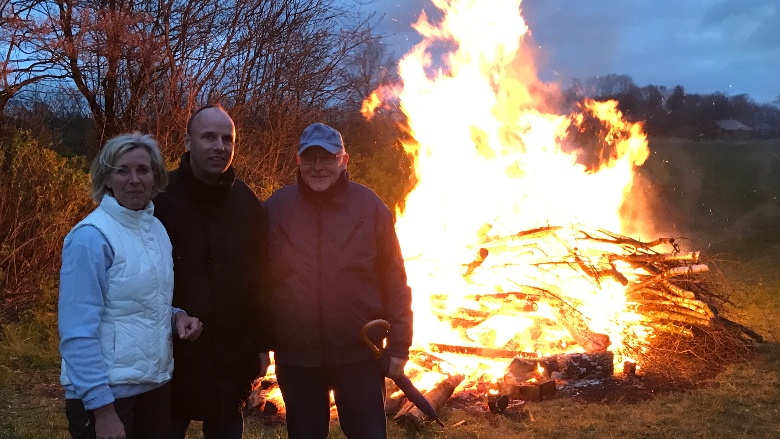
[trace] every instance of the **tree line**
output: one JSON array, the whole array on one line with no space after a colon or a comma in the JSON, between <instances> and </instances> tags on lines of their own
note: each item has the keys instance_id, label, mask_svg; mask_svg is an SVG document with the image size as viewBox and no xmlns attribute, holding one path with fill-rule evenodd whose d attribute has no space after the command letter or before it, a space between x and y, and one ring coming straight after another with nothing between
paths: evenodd
<instances>
[{"instance_id":1,"label":"tree line","mask_svg":"<svg viewBox=\"0 0 780 439\"><path fill-rule=\"evenodd\" d=\"M599 100L613 99L618 101L618 107L627 119L633 122L643 122L645 131L650 136L670 136L691 139L710 139L719 135L714 121L733 119L738 120L753 130L753 136L775 138L780 137L780 95L773 105L756 103L747 95L727 96L719 92L708 94L686 94L683 86L678 85L670 89L666 87L653 85L637 86L628 75L609 74L582 80L574 80L569 88L564 91L565 101L570 104L579 101L584 97L589 97Z\"/></svg>"},{"instance_id":2,"label":"tree line","mask_svg":"<svg viewBox=\"0 0 780 439\"><path fill-rule=\"evenodd\" d=\"M291 172L290 145L294 145L300 130L314 119L324 119L334 124L343 123L359 111L363 99L382 79L386 58L378 37L372 33L374 15L363 12L360 1L349 2L329 0L231 0L216 2L209 0L0 0L0 49L4 55L0 68L0 124L47 129L67 152L92 156L106 139L118 133L137 130L153 133L169 157L181 148L183 137L182 128L192 110L206 103L218 102L229 109L237 125L244 152L239 160L269 187L278 186Z\"/></svg>"}]
</instances>

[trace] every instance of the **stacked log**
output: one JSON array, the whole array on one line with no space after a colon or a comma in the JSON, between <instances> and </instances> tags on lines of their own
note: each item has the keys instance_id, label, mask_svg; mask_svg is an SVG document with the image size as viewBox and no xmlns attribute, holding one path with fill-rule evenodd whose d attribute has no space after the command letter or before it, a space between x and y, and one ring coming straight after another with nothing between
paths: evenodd
<instances>
[{"instance_id":1,"label":"stacked log","mask_svg":"<svg viewBox=\"0 0 780 439\"><path fill-rule=\"evenodd\" d=\"M715 289L707 274L710 269L698 251L681 251L685 238L664 237L649 241L642 241L600 229L579 225L567 227L544 227L519 232L509 236L484 236L478 247L474 261L466 265L463 275L473 283L490 277L481 275L488 273L507 279L511 285L509 292L504 283L496 294L479 294L466 297L472 305L463 305L455 311L447 307L445 298L433 297L432 308L455 326L462 324L468 328L477 327L486 320L500 314L529 317L541 303L547 304L558 310L557 324L567 329L572 338L563 342L567 347L576 343L589 355L607 351L612 343L609 337L591 329L588 318L579 311L586 300L566 288L571 288L564 279L584 279L596 289L606 282L616 281L624 287L627 310L639 316L640 321L633 324L640 336L634 338L632 333L623 334L623 351L619 353L630 357L642 357L650 349L684 356L693 344L701 345L702 339L738 352L740 341L749 343L763 340L759 334L719 315L718 308L725 301ZM469 349L487 351L490 355L522 351L553 352L546 346L517 346L511 342L503 346L468 347ZM554 324L535 318L539 327ZM513 265L518 267L518 275L513 274ZM478 346L481 340L473 340Z\"/></svg>"},{"instance_id":2,"label":"stacked log","mask_svg":"<svg viewBox=\"0 0 780 439\"><path fill-rule=\"evenodd\" d=\"M433 408L438 412L446 403L460 383L464 380L464 375L457 374L447 376L442 380L432 389L424 394L426 398ZM394 421L411 425L419 426L428 419L425 414L410 401L406 401L393 418Z\"/></svg>"}]
</instances>

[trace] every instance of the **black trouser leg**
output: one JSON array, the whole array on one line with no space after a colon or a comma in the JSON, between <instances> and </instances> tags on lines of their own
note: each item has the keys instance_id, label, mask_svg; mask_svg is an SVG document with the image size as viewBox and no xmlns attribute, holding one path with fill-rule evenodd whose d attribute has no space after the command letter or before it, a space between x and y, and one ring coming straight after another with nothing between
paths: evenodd
<instances>
[{"instance_id":1,"label":"black trouser leg","mask_svg":"<svg viewBox=\"0 0 780 439\"><path fill-rule=\"evenodd\" d=\"M385 397L385 380L379 363L373 359L365 362L342 365L335 368L332 380L332 386L341 428L348 438L361 439L383 439L387 438L386 417L384 409Z\"/></svg>"},{"instance_id":2,"label":"black trouser leg","mask_svg":"<svg viewBox=\"0 0 780 439\"><path fill-rule=\"evenodd\" d=\"M323 439L328 437L330 414L329 406L330 402L328 380L324 369L295 366L284 364L276 364L276 371L277 381L283 396L286 413L286 422L289 439Z\"/></svg>"},{"instance_id":3,"label":"black trouser leg","mask_svg":"<svg viewBox=\"0 0 780 439\"><path fill-rule=\"evenodd\" d=\"M166 438L170 437L171 428L170 397L170 385L166 384L152 391L126 398L121 398L114 401L114 408L124 426L127 439ZM66 413L69 423L69 432L74 439L92 439L96 437L95 428L95 418L93 412L85 409L82 400L68 399L65 405Z\"/></svg>"}]
</instances>

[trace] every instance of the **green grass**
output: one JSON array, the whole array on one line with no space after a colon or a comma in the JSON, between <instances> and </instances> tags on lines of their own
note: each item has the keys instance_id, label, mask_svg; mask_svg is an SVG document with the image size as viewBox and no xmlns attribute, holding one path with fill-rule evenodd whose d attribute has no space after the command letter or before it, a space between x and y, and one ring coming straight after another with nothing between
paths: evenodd
<instances>
[{"instance_id":1,"label":"green grass","mask_svg":"<svg viewBox=\"0 0 780 439\"><path fill-rule=\"evenodd\" d=\"M416 429L409 429L390 423L391 438L571 438L658 438L681 437L704 438L770 438L780 436L780 345L772 343L762 347L757 358L749 363L732 365L703 387L692 391L662 394L651 400L635 404L583 404L570 399L557 399L545 402L526 404L529 416L526 420L514 420L502 415L488 413L477 415L446 407L440 413L448 427L442 428L432 424ZM56 367L48 372L14 376L14 384L0 386L0 439L68 438L62 406L63 402L56 386ZM255 417L248 417L245 438L251 439L288 437L281 427L264 428ZM196 423L187 438L202 438ZM329 438L344 438L335 424Z\"/></svg>"},{"instance_id":2,"label":"green grass","mask_svg":"<svg viewBox=\"0 0 780 439\"><path fill-rule=\"evenodd\" d=\"M639 171L646 183L639 188L648 196L655 223L663 228L691 238L694 246L711 253L728 252L740 258L751 257L756 250L780 242L780 141L696 142L673 139L650 139L651 155Z\"/></svg>"},{"instance_id":3,"label":"green grass","mask_svg":"<svg viewBox=\"0 0 780 439\"><path fill-rule=\"evenodd\" d=\"M647 190L656 195L653 204L657 221L691 238L690 250L702 250L711 267L723 273L722 282L731 302L726 310L729 317L759 332L768 341L757 349L757 356L749 362L730 365L713 378L694 389L657 393L655 397L640 403L585 403L569 398L526 404L527 417L518 419L490 413L475 413L446 406L439 412L447 428L427 424L416 430L390 422L390 438L441 438L460 439L493 438L780 438L780 236L780 142L704 143L677 142L665 139L651 142L652 156L642 171ZM63 393L58 383L59 372L56 339L56 317L51 310L38 309L17 323L0 325L0 439L68 438L63 408ZM263 426L258 417L247 417L245 438L287 438L282 426ZM202 438L196 422L189 431L188 438ZM330 438L344 438L334 423Z\"/></svg>"}]
</instances>

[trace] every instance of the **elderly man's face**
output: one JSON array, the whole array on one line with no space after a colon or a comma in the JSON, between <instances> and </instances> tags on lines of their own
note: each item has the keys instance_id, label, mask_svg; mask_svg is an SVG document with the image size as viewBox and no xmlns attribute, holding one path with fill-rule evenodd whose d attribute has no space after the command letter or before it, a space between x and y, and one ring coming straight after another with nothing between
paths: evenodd
<instances>
[{"instance_id":1,"label":"elderly man's face","mask_svg":"<svg viewBox=\"0 0 780 439\"><path fill-rule=\"evenodd\" d=\"M348 162L349 156L344 152L335 155L318 146L308 147L297 159L302 178L314 191L320 192L324 191L333 185L338 179L341 173L346 167Z\"/></svg>"}]
</instances>

